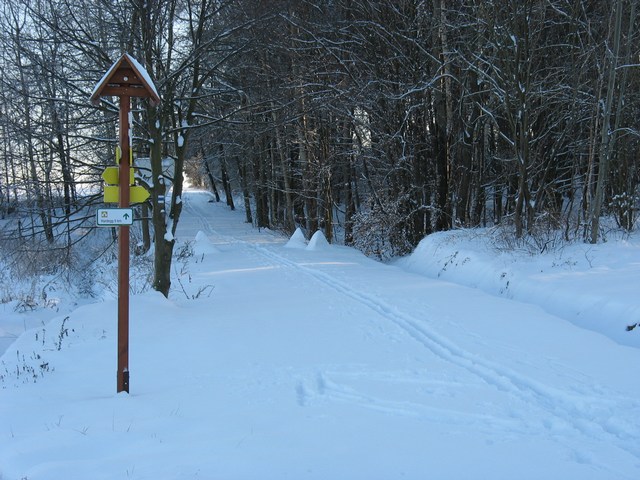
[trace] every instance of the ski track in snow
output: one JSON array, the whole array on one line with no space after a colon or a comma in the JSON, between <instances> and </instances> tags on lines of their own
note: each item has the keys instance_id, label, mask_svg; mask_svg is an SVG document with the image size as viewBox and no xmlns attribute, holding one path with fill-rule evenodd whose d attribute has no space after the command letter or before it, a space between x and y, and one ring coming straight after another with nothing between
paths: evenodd
<instances>
[{"instance_id":1,"label":"ski track in snow","mask_svg":"<svg viewBox=\"0 0 640 480\"><path fill-rule=\"evenodd\" d=\"M487 414L480 414L451 410L453 409L440 408L409 401L395 401L385 400L361 393L349 386L337 384L328 378L327 373L317 372L314 384L305 379L297 381L296 388L297 403L302 407L318 401L336 401L356 405L360 407L400 416L412 417L427 420L432 424L437 423L449 425L466 426L473 425L476 429L488 432L495 432L497 425L509 432L519 431L524 434L532 432L528 429L523 428L522 422L518 419L506 417L502 418Z\"/></svg>"},{"instance_id":2,"label":"ski track in snow","mask_svg":"<svg viewBox=\"0 0 640 480\"><path fill-rule=\"evenodd\" d=\"M292 261L277 253L273 249L235 237L218 233L208 221L207 214L186 198L185 206L198 220L204 232L229 244L240 245L256 253L274 265L283 266L311 277L321 284L367 307L395 325L429 351L445 361L462 368L484 382L522 402L547 414L542 417L553 417L554 421L545 421L541 427L549 431L572 429L587 437L597 439L606 438L618 448L640 459L640 450L633 426L629 428L625 425L612 425L607 422L612 410L622 405L640 413L640 403L635 399L620 396L610 391L603 391L598 395L576 395L542 383L505 366L488 360L461 347L451 340L430 330L422 321L379 298L358 290L328 274ZM408 402L393 402L362 394L350 387L337 384L330 380L325 373L318 372L314 381L299 380L296 385L296 398L299 406L305 406L317 398L331 399L398 415L417 416L437 422L465 425L472 424L492 429L500 425L512 431L523 429L522 419L469 413L444 409Z\"/></svg>"},{"instance_id":3,"label":"ski track in snow","mask_svg":"<svg viewBox=\"0 0 640 480\"><path fill-rule=\"evenodd\" d=\"M472 373L497 389L510 394L529 405L534 405L552 415L558 420L576 429L585 435L599 438L605 435L618 447L640 458L640 451L635 445L635 437L619 426L617 430L607 425L604 421L596 421L593 417L593 410L603 409L608 412L607 405L612 405L611 394L607 393L600 397L571 395L552 387L550 387L503 366L487 360L463 349L448 339L428 330L420 321L381 300L359 291L325 273L295 263L263 247L242 242L279 264L284 264L305 273L338 292L359 302L392 322L437 356ZM596 407L587 412L578 406L588 403ZM618 399L637 408L633 399ZM350 394L350 398L357 398Z\"/></svg>"}]
</instances>

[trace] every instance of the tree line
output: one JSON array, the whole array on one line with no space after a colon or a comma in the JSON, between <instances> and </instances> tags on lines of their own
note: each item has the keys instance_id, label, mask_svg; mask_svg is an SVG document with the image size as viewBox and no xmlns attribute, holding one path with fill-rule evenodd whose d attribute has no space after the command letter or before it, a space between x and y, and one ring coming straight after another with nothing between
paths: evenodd
<instances>
[{"instance_id":1,"label":"tree line","mask_svg":"<svg viewBox=\"0 0 640 480\"><path fill-rule=\"evenodd\" d=\"M240 201L248 223L289 232L301 227L308 235L322 229L327 239L353 245L381 258L408 253L426 234L456 228L502 224L518 239L545 229L561 231L566 238L597 242L601 237L601 217L609 214L626 230L634 228L638 206L639 92L640 44L637 29L637 0L372 0L26 0L4 0L1 15L0 133L3 145L0 169L0 213L3 218L26 208L33 218L19 235L36 235L49 243L73 243L86 226L76 214L84 204L99 201L100 172L112 162L117 136L117 103L105 99L97 109L87 103L92 88L114 61L127 51L149 71L164 102L156 108L141 102L134 104L135 156L150 158L151 200L145 208L147 248L153 241L156 261L155 287L167 294L174 234L181 213L182 173L206 184L232 208ZM173 160L171 175L162 167L165 159ZM160 208L172 184L166 208Z\"/></svg>"}]
</instances>

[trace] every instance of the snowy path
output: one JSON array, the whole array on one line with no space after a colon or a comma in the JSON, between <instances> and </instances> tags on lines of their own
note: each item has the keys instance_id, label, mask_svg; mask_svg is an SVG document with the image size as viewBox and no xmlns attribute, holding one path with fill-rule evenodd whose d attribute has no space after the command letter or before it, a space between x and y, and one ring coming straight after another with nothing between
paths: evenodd
<instances>
[{"instance_id":1,"label":"snowy path","mask_svg":"<svg viewBox=\"0 0 640 480\"><path fill-rule=\"evenodd\" d=\"M264 238L247 238L246 232L231 229L227 224L221 225L222 235L214 228L201 202L187 203L187 212L195 218L214 244L223 243L240 245L261 255L275 268L284 268L311 278L316 282L334 292L328 296L335 298L336 293L359 304L400 329L424 348L427 354L447 363L446 370L466 373L453 383L457 385L483 385L485 391L475 393L482 398L497 398L492 401L501 406L508 405L512 411L506 417L503 412L476 412L472 414L446 409L437 409L423 403L399 404L385 399L359 393L348 387L341 387L330 381L332 388L327 388L328 381L321 372L316 376L316 389L326 396L328 389L334 399L391 412L401 413L461 424L480 420L493 428L503 425L507 431L517 428L530 435L554 435L560 432L573 431L585 438L580 442L605 441L634 457L640 458L640 444L636 441L640 428L640 398L633 394L627 394L603 386L611 380L609 371L598 377L588 376L581 372L585 355L592 356L587 342L607 340L582 331L524 304L486 296L485 302L499 305L492 311L505 311L504 303L513 303L522 318L516 320L522 326L541 317L559 324L578 340L586 339L582 354L573 358L565 357L561 363L542 354L541 359L535 359L535 350L521 338L522 345L530 350L526 370L516 369L519 360L513 356L517 349L510 347L504 357L495 354L504 348L504 344L492 344L482 337L483 326L474 333L474 343L464 346L456 340L462 330L469 330L460 324L448 323L445 336L432 328L434 322L450 316L448 305L440 312L434 310L430 300L416 306L417 299L409 299L414 304L406 307L407 300L395 293L385 300L383 292L390 279L386 276L380 277L383 283L375 294L366 292L372 285L354 288L364 278L370 278L362 268L339 268L340 279L328 272L327 265L345 265L353 262L352 251L345 254L348 261L340 261L342 248L333 246L321 252L322 262L309 261L314 252L285 250L264 245ZM428 292L435 282L386 266L376 264L377 268L393 270L393 284L410 284L412 292L423 287ZM448 284L450 301L470 295L469 289ZM299 384L298 392L302 403L313 394L314 389ZM614 408L625 408L630 423L616 421ZM630 377L618 374L614 384L624 392ZM476 307L471 303L466 307L467 322L478 319ZM629 362L638 357L637 353L629 349ZM564 330L559 336L566 342L567 335ZM548 343L547 338L537 337L540 341ZM533 318L527 318L527 310L531 311ZM424 319L426 311L431 319ZM362 258L363 265L370 262ZM545 334L555 336L552 331ZM559 342L557 348L564 348Z\"/></svg>"},{"instance_id":2,"label":"snowy path","mask_svg":"<svg viewBox=\"0 0 640 480\"><path fill-rule=\"evenodd\" d=\"M0 479L41 479L274 479L360 480L565 479L623 480L637 478L640 467L640 385L635 379L640 352L544 312L541 308L498 297L375 262L351 249L316 242L308 245L242 223L242 212L231 212L222 204L212 204L208 192L189 191L183 198L184 208L176 238L193 244L194 256L176 261L174 285L169 301L154 293L132 297L131 355L132 395L114 395L114 302L85 306L45 327L22 336L2 359L9 380L0 397ZM25 382L12 369L45 363L56 370L43 372L35 383ZM65 327L70 335L60 342Z\"/></svg>"}]
</instances>

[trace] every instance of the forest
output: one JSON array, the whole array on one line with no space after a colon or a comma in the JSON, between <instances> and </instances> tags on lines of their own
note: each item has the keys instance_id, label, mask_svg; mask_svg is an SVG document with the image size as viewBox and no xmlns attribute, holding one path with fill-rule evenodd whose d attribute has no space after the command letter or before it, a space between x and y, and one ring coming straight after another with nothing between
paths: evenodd
<instances>
[{"instance_id":1,"label":"forest","mask_svg":"<svg viewBox=\"0 0 640 480\"><path fill-rule=\"evenodd\" d=\"M514 241L538 237L541 250L551 234L568 241L601 242L606 234L602 218L614 219L618 229L633 230L639 209L640 51L636 0L91 0L3 0L0 9L0 138L0 227L4 264L15 267L35 250L49 252L47 262L68 263L83 239L96 234L94 208L103 205L101 172L113 163L118 137L118 101L104 97L97 107L89 102L92 90L111 65L126 52L147 69L163 102L157 107L139 99L133 103L134 163L151 196L138 210L136 254L154 250L153 287L167 295L185 175L194 185L209 189L231 208L243 208L247 223L292 234L299 227L308 237L320 229L329 241L355 246L370 256L385 259L409 253L427 234L448 229L501 226Z\"/></svg>"}]
</instances>

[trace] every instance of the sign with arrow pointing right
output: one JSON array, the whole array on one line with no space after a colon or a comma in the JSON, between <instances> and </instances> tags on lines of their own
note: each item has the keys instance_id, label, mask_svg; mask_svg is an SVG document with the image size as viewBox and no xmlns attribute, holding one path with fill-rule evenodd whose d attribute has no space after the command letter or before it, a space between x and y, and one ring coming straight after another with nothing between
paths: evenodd
<instances>
[{"instance_id":1,"label":"sign with arrow pointing right","mask_svg":"<svg viewBox=\"0 0 640 480\"><path fill-rule=\"evenodd\" d=\"M102 227L110 227L126 225L132 225L133 221L133 208L112 208L110 209L97 209L97 226Z\"/></svg>"}]
</instances>

